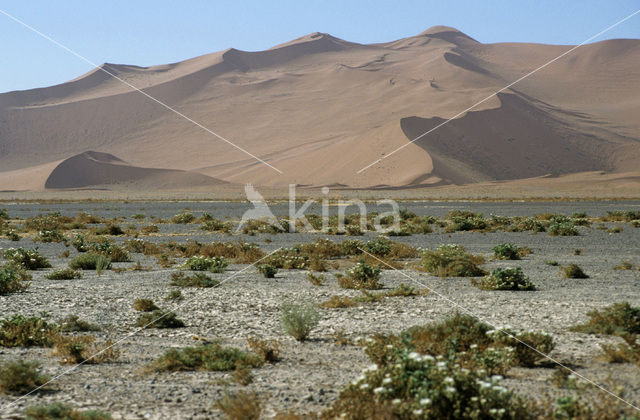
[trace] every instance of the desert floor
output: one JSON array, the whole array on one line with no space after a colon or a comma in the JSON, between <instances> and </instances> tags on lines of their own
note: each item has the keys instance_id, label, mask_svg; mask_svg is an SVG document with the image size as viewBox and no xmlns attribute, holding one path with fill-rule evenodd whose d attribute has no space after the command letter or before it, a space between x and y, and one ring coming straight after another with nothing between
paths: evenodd
<instances>
[{"instance_id":1,"label":"desert floor","mask_svg":"<svg viewBox=\"0 0 640 420\"><path fill-rule=\"evenodd\" d=\"M621 342L615 337L568 332L569 327L586 320L586 312L625 300L640 306L640 230L627 223L606 222L600 230L596 222L590 227L579 227L580 236L554 237L546 233L474 232L445 233L436 228L433 233L390 238L410 245L431 249L443 244L459 244L487 259L484 269L516 265L521 267L538 289L530 292L484 291L472 286L469 278L440 278L413 269L414 261L403 261L404 270L384 270L381 279L387 290L402 283L431 290L423 296L390 298L345 309L318 309L322 318L307 342L297 342L281 329L279 305L285 300L318 304L335 295L357 297L361 292L339 288L333 273L343 273L349 262L335 262L338 267L325 274L325 284L317 287L308 282L306 270L280 270L274 279L267 279L247 264L233 264L223 273L210 275L223 283L217 288L180 288L186 299L173 303L163 299L173 288L169 283L171 273L177 271L180 260L171 268L161 268L154 259L134 252L130 263L114 263L115 268L133 267L138 262L150 271L86 271L81 279L54 281L43 277L49 270L34 271L31 287L23 293L0 296L0 318L15 314L36 315L45 310L53 320L72 314L100 326L97 338L117 340L121 355L116 362L83 365L71 371L47 348L0 348L0 362L18 358L41 361L43 369L50 376L62 375L42 391L14 402L15 397L0 395L1 418L20 418L25 407L59 401L78 408L103 410L116 418L214 418L222 415L213 405L226 391L255 390L265 403L264 416L290 410L301 413L322 411L336 399L340 390L371 363L357 342L377 332L392 333L442 318L458 309L469 310L483 321L499 326L509 325L518 329L542 329L552 334L556 344L550 356L573 367L577 372L606 387L623 386L627 400L640 402L640 367L628 364L610 364L600 360L600 344ZM142 368L168 349L194 345L200 340L221 339L224 344L246 349L248 336L279 340L282 360L253 370L254 381L246 386L238 385L228 372L145 373ZM206 211L217 219L238 221L248 206L245 202L121 202L71 203L17 203L0 205L13 218L23 219L52 211L73 216L81 211L108 218L123 218L119 225L149 225L152 217L167 219L187 209L197 216ZM585 213L594 218L615 210L640 210L640 201L605 202L545 202L513 203L481 202L405 202L400 206L421 215L443 216L451 210L468 210L505 216L531 216L541 213ZM338 242L350 237L309 233L260 234L256 235L207 233L197 224L158 223L160 232L139 237L150 242L235 241L255 242L266 252L325 237ZM147 297L166 309L173 310L186 324L186 328L137 330L133 300ZM533 397L552 391L553 363L530 369L514 368L506 376L505 385ZM0 237L0 248L37 246L56 268L64 268L77 251L60 243L34 243L28 236L14 243ZM531 248L533 253L519 261L492 260L494 245L506 242ZM578 280L561 278L558 267L544 263L552 259L563 265L576 262L591 278ZM272 206L277 216L286 215L288 203ZM613 270L622 261L632 262L633 270ZM339 345L334 338L340 334L353 344ZM119 243L132 238L119 235L110 239ZM356 239L370 240L378 234L369 233ZM145 220L132 219L133 214L145 214ZM605 230L621 225L619 234ZM307 213L320 213L317 205ZM60 257L67 248L71 256Z\"/></svg>"}]
</instances>

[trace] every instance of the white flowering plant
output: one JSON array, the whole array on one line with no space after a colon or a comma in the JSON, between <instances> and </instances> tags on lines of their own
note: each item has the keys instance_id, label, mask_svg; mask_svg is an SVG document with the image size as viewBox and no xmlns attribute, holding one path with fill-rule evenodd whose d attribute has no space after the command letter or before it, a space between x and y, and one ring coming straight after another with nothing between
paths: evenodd
<instances>
[{"instance_id":1,"label":"white flowering plant","mask_svg":"<svg viewBox=\"0 0 640 420\"><path fill-rule=\"evenodd\" d=\"M483 290L535 290L534 284L525 276L520 267L507 267L505 268L497 267L488 275L479 280L472 280L472 283L479 288Z\"/></svg>"},{"instance_id":2,"label":"white flowering plant","mask_svg":"<svg viewBox=\"0 0 640 420\"><path fill-rule=\"evenodd\" d=\"M554 344L552 336L548 332L531 330L517 331L507 327L488 331L487 334L497 346L511 347L514 349L513 362L516 365L526 367L532 367L539 361L545 358L546 355L553 350Z\"/></svg>"},{"instance_id":3,"label":"white flowering plant","mask_svg":"<svg viewBox=\"0 0 640 420\"><path fill-rule=\"evenodd\" d=\"M228 260L223 257L215 257L193 256L186 260L182 267L190 270L197 271L208 271L216 273L220 273L224 271L229 264Z\"/></svg>"},{"instance_id":4,"label":"white flowering plant","mask_svg":"<svg viewBox=\"0 0 640 420\"><path fill-rule=\"evenodd\" d=\"M350 419L356 415L360 418L371 418L375 415L383 412L394 418L421 419L463 418L468 419L521 419L534 418L534 414L525 399L518 396L501 385L502 376L495 375L491 376L485 370L464 368L457 356L435 357L405 350L396 354L394 358L384 365L372 365L365 369L362 374L345 388L334 405L327 413L331 418L345 416Z\"/></svg>"},{"instance_id":5,"label":"white flowering plant","mask_svg":"<svg viewBox=\"0 0 640 420\"><path fill-rule=\"evenodd\" d=\"M36 270L42 268L50 268L51 265L47 258L41 255L37 247L32 249L16 248L10 248L4 251L3 255L5 259L28 270Z\"/></svg>"}]
</instances>

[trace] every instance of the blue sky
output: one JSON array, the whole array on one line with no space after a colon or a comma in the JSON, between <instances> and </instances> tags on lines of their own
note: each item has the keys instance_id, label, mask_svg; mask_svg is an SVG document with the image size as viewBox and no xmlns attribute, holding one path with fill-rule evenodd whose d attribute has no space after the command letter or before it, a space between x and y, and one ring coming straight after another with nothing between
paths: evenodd
<instances>
[{"instance_id":1,"label":"blue sky","mask_svg":"<svg viewBox=\"0 0 640 420\"><path fill-rule=\"evenodd\" d=\"M146 66L173 62L232 47L249 51L261 50L314 31L325 32L350 41L365 43L388 41L414 35L434 25L453 26L484 43L507 41L564 44L577 44L640 8L640 0L593 1L589 0L485 1L313 1L285 0L267 1L163 0L114 0L110 1L80 0L5 0L0 3L0 9L11 14L96 63L111 62ZM3 42L0 57L0 92L52 85L72 79L90 70L91 66L0 14L0 38ZM640 38L640 14L599 38Z\"/></svg>"}]
</instances>

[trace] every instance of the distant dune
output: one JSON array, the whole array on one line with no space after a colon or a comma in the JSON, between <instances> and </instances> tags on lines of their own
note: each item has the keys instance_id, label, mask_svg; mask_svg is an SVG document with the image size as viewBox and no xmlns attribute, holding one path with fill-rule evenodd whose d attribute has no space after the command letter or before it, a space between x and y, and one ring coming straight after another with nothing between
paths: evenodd
<instances>
[{"instance_id":1,"label":"distant dune","mask_svg":"<svg viewBox=\"0 0 640 420\"><path fill-rule=\"evenodd\" d=\"M29 190L93 188L159 190L200 190L228 183L278 187L293 183L306 186L336 185L361 189L436 187L573 175L589 181L594 173L619 174L633 183L640 159L640 40L616 39L585 45L387 158L393 151L572 47L568 46L514 43L483 44L456 29L439 25L413 37L367 46L342 40L328 34L313 33L264 51L250 52L231 49L171 64L148 67L104 63L102 67L282 170L281 175L97 69L62 85L0 94L0 190ZM359 175L358 170L381 158L385 158Z\"/></svg>"},{"instance_id":2,"label":"distant dune","mask_svg":"<svg viewBox=\"0 0 640 420\"><path fill-rule=\"evenodd\" d=\"M224 182L201 174L186 171L138 167L130 165L115 156L109 154L89 151L64 160L55 167L46 180L44 187L48 189L63 189L84 188L92 186L124 185L135 188L156 188L185 189L204 186L213 186Z\"/></svg>"}]
</instances>

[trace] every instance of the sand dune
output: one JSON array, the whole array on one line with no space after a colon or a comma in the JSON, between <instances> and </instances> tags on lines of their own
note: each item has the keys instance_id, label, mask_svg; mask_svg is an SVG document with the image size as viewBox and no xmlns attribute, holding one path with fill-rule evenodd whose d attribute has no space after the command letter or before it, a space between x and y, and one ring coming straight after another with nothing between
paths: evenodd
<instances>
[{"instance_id":1,"label":"sand dune","mask_svg":"<svg viewBox=\"0 0 640 420\"><path fill-rule=\"evenodd\" d=\"M123 185L135 188L156 187L172 189L193 188L204 186L214 186L223 182L201 174L185 171L131 166L124 161L111 154L88 151L64 160L55 167L46 180L44 187L48 189L64 189L83 188L93 186Z\"/></svg>"},{"instance_id":2,"label":"sand dune","mask_svg":"<svg viewBox=\"0 0 640 420\"><path fill-rule=\"evenodd\" d=\"M640 40L618 39L586 45L387 158L390 152L495 92L530 71L568 50L570 46L513 43L483 44L454 28L438 26L412 37L385 43L365 45L350 42L322 33L313 33L264 51L252 52L230 49L177 63L147 67L105 63L102 67L284 171L279 174L97 69L64 84L47 88L0 94L0 189L85 188L92 185L151 189L204 187L221 181L279 187L292 183L309 186L339 185L351 188L406 188L498 181L600 171L615 173L637 170L640 166ZM356 171L381 158L385 158L361 174ZM107 155L125 157L128 163L117 161ZM104 154L83 153L90 149Z\"/></svg>"}]
</instances>

